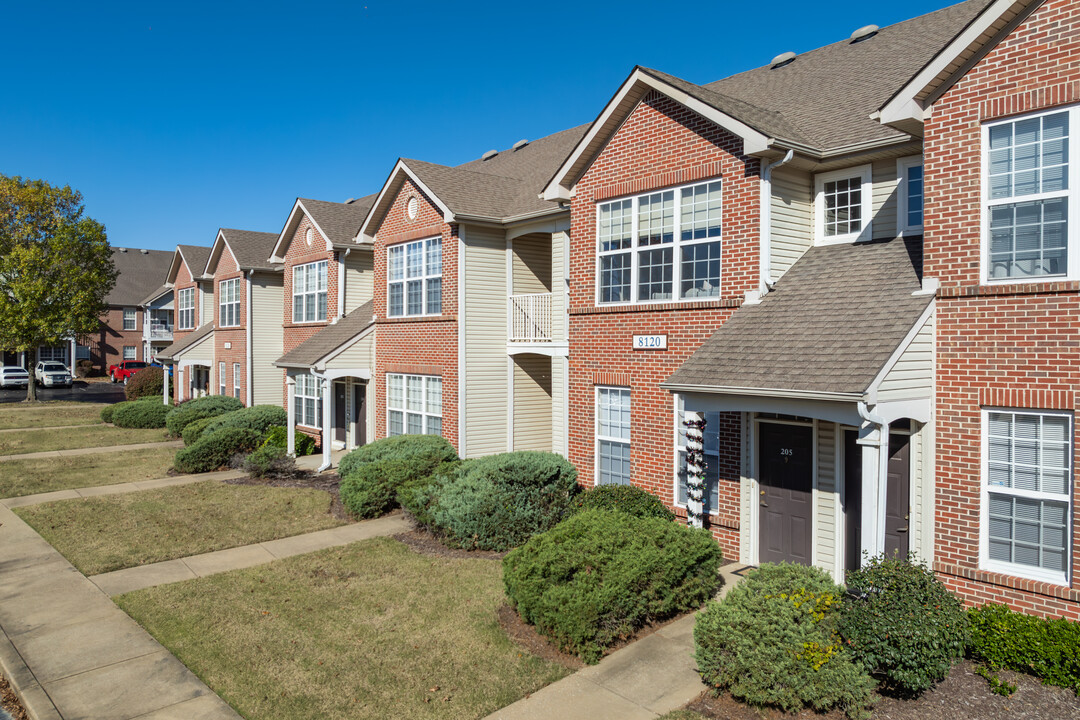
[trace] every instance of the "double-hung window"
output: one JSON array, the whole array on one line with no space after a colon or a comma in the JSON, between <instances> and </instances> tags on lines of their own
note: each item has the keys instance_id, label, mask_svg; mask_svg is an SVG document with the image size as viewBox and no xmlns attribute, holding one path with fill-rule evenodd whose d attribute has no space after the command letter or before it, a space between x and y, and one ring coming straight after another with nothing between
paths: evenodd
<instances>
[{"instance_id":1,"label":"double-hung window","mask_svg":"<svg viewBox=\"0 0 1080 720\"><path fill-rule=\"evenodd\" d=\"M123 360L135 360L136 358L137 350L136 346L123 346L122 357Z\"/></svg>"},{"instance_id":2,"label":"double-hung window","mask_svg":"<svg viewBox=\"0 0 1080 720\"><path fill-rule=\"evenodd\" d=\"M403 374L387 374L387 411L388 435L418 434L441 435L442 425L442 390L441 377Z\"/></svg>"},{"instance_id":3,"label":"double-hung window","mask_svg":"<svg viewBox=\"0 0 1080 720\"><path fill-rule=\"evenodd\" d=\"M897 159L897 175L899 180L898 195L898 229L901 234L921 234L923 230L923 201L924 197L923 162L921 155Z\"/></svg>"},{"instance_id":4,"label":"double-hung window","mask_svg":"<svg viewBox=\"0 0 1080 720\"><path fill-rule=\"evenodd\" d=\"M703 435L703 447L705 478L705 491L703 501L705 514L716 513L718 504L719 466L720 447L719 430L720 413L716 412L701 413L706 422ZM676 444L677 462L676 485L676 504L685 508L688 500L687 483L686 438L685 413L683 405L683 399L680 395L677 399L676 426Z\"/></svg>"},{"instance_id":5,"label":"double-hung window","mask_svg":"<svg viewBox=\"0 0 1080 720\"><path fill-rule=\"evenodd\" d=\"M986 569L1043 581L1067 585L1070 577L1073 431L1071 414L1042 411L1021 411L984 409L984 444L982 504L982 556Z\"/></svg>"},{"instance_id":6,"label":"double-hung window","mask_svg":"<svg viewBox=\"0 0 1080 720\"><path fill-rule=\"evenodd\" d=\"M596 485L610 484L629 485L632 479L630 446L631 430L631 398L629 389L612 387L596 387L596 434L597 474Z\"/></svg>"},{"instance_id":7,"label":"double-hung window","mask_svg":"<svg viewBox=\"0 0 1080 720\"><path fill-rule=\"evenodd\" d=\"M720 295L722 204L721 181L715 180L598 204L597 224L598 254L598 303L641 303L712 298Z\"/></svg>"},{"instance_id":8,"label":"double-hung window","mask_svg":"<svg viewBox=\"0 0 1080 720\"><path fill-rule=\"evenodd\" d=\"M437 237L392 246L387 249L388 273L388 316L393 317L439 315L442 311L441 299L442 295L442 239Z\"/></svg>"},{"instance_id":9,"label":"double-hung window","mask_svg":"<svg viewBox=\"0 0 1080 720\"><path fill-rule=\"evenodd\" d=\"M123 310L123 331L132 331L136 330L136 309L125 307Z\"/></svg>"},{"instance_id":10,"label":"double-hung window","mask_svg":"<svg viewBox=\"0 0 1080 720\"><path fill-rule=\"evenodd\" d=\"M226 362L220 361L218 366L219 384L219 395L227 395Z\"/></svg>"},{"instance_id":11,"label":"double-hung window","mask_svg":"<svg viewBox=\"0 0 1080 720\"><path fill-rule=\"evenodd\" d=\"M867 239L871 236L872 194L872 165L865 165L815 175L815 236L817 244L832 244Z\"/></svg>"},{"instance_id":12,"label":"double-hung window","mask_svg":"<svg viewBox=\"0 0 1080 720\"><path fill-rule=\"evenodd\" d=\"M293 323L299 323L325 321L327 317L327 272L328 264L326 260L294 266L292 287L293 303Z\"/></svg>"},{"instance_id":13,"label":"double-hung window","mask_svg":"<svg viewBox=\"0 0 1080 720\"><path fill-rule=\"evenodd\" d=\"M234 397L238 399L240 398L240 393L241 367L240 363L233 363L233 387Z\"/></svg>"},{"instance_id":14,"label":"double-hung window","mask_svg":"<svg viewBox=\"0 0 1080 720\"><path fill-rule=\"evenodd\" d=\"M177 329L182 330L190 330L194 328L195 316L194 288L186 288L177 291Z\"/></svg>"},{"instance_id":15,"label":"double-hung window","mask_svg":"<svg viewBox=\"0 0 1080 720\"><path fill-rule=\"evenodd\" d=\"M219 327L231 327L240 325L240 278L229 279L219 282Z\"/></svg>"},{"instance_id":16,"label":"double-hung window","mask_svg":"<svg viewBox=\"0 0 1080 720\"><path fill-rule=\"evenodd\" d=\"M984 189L985 209L984 278L989 281L1018 281L1050 277L1077 277L1077 223L1073 189L1080 175L1070 141L1070 129L1080 112L1074 108L1049 112L984 126Z\"/></svg>"},{"instance_id":17,"label":"double-hung window","mask_svg":"<svg viewBox=\"0 0 1080 720\"><path fill-rule=\"evenodd\" d=\"M294 411L296 424L311 428L322 428L322 400L317 378L310 374L300 374L295 377L294 394Z\"/></svg>"}]
</instances>

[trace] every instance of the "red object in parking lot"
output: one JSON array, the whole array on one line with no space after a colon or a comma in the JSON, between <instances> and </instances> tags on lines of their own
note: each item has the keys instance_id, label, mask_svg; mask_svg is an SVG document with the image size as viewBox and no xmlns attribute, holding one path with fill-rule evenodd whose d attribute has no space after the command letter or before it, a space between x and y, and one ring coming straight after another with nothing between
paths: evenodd
<instances>
[{"instance_id":1,"label":"red object in parking lot","mask_svg":"<svg viewBox=\"0 0 1080 720\"><path fill-rule=\"evenodd\" d=\"M126 382L127 379L136 372L148 366L148 363L141 361L122 361L121 363L110 366L108 372L111 382Z\"/></svg>"}]
</instances>

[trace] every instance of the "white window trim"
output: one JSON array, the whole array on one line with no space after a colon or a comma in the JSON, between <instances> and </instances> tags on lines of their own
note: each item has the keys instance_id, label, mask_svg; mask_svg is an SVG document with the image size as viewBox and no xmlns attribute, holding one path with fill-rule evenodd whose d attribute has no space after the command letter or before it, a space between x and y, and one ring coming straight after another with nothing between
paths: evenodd
<instances>
[{"instance_id":1,"label":"white window trim","mask_svg":"<svg viewBox=\"0 0 1080 720\"><path fill-rule=\"evenodd\" d=\"M612 307L639 305L658 305L674 303L707 302L719 300L722 296L724 259L724 193L726 185L721 177L676 186L660 188L637 194L608 198L596 203L594 226L594 252L595 302L597 306ZM721 183L721 232L718 236L686 241L681 240L681 192L685 189L717 182ZM720 242L720 275L718 279L717 294L713 296L681 298L682 269L681 248L708 243ZM639 245L639 202L641 198L669 191L674 191L673 235L671 244L662 244L643 247ZM652 300L640 300L639 255L643 250L665 248L672 248L672 298ZM600 238L601 206L632 199L631 214L630 248L604 251L600 250ZM631 255L630 274L631 301L602 302L601 267L601 258L626 253Z\"/></svg>"},{"instance_id":2,"label":"white window trim","mask_svg":"<svg viewBox=\"0 0 1080 720\"><path fill-rule=\"evenodd\" d=\"M234 398L239 399L241 394L241 386L240 382L241 372L241 363L233 363L233 394Z\"/></svg>"},{"instance_id":3,"label":"white window trim","mask_svg":"<svg viewBox=\"0 0 1080 720\"><path fill-rule=\"evenodd\" d=\"M424 375L412 373L386 373L385 378L386 406L386 436L391 437L390 415L391 411L402 413L402 425L403 431L408 428L407 414L422 415L423 434L427 435L428 420L432 418L438 418L440 429L439 436L442 436L442 426L443 416L441 412L443 395L442 390L442 375ZM423 409L421 411L407 410L407 379L411 377L421 379L422 395L421 405ZM440 414L436 415L427 411L428 404L427 399L429 378L438 378L440 382ZM402 377L402 400L406 405L402 407L393 407L390 403L390 381L392 377ZM409 434L405 432L401 434Z\"/></svg>"},{"instance_id":4,"label":"white window trim","mask_svg":"<svg viewBox=\"0 0 1080 720\"><path fill-rule=\"evenodd\" d=\"M303 373L296 376L293 395L294 413L296 401L300 400L301 412L295 413L295 424L303 427L321 430L323 417L322 406L323 401L322 392L322 379L309 373ZM314 423L307 423L303 409L307 405L303 401L309 399L314 399ZM313 382L313 389L314 395L303 394L302 390L305 383L301 378L311 377Z\"/></svg>"},{"instance_id":5,"label":"white window trim","mask_svg":"<svg viewBox=\"0 0 1080 720\"><path fill-rule=\"evenodd\" d=\"M195 326L195 287L178 289L177 294L177 330L192 330ZM191 319L190 324L185 324L184 319L189 310ZM189 302L184 302L186 298Z\"/></svg>"},{"instance_id":6,"label":"white window trim","mask_svg":"<svg viewBox=\"0 0 1080 720\"><path fill-rule=\"evenodd\" d=\"M218 290L219 300L219 327L239 327L241 323L240 306L240 291L239 286L240 278L234 278L220 281ZM232 317L235 322L226 323L224 318L230 314L227 309L233 308ZM230 299L230 291L232 291L231 297L235 299Z\"/></svg>"},{"instance_id":7,"label":"white window trim","mask_svg":"<svg viewBox=\"0 0 1080 720\"><path fill-rule=\"evenodd\" d=\"M443 287L440 282L440 313L427 313L428 303L428 281L437 278L441 280L443 276L443 263L446 244L441 236L436 235L416 240L398 243L387 247L386 266L387 290L387 317L393 318L412 317L437 317L442 315L443 299ZM410 278L406 276L399 280L392 280L390 274L390 255L392 251L400 251L403 255L403 272L406 268L405 259L409 245L421 245L421 263L422 275ZM423 312L417 313L408 313L407 283L411 281L420 281L422 290L421 304ZM433 240L440 240L440 262L438 274L428 274L428 243ZM390 310L390 287L399 283L402 287L402 314L392 314Z\"/></svg>"},{"instance_id":8,"label":"white window trim","mask_svg":"<svg viewBox=\"0 0 1080 720\"><path fill-rule=\"evenodd\" d=\"M897 220L898 234L903 236L914 235L922 235L924 228L924 224L914 225L908 225L908 204L909 198L907 188L909 170L914 167L925 167L922 155L917 155L900 158L896 160L897 176L899 181L897 211ZM925 223L925 170L924 168L923 181L923 214Z\"/></svg>"},{"instance_id":9,"label":"white window trim","mask_svg":"<svg viewBox=\"0 0 1080 720\"><path fill-rule=\"evenodd\" d=\"M980 284L1005 285L1080 280L1080 193L1076 192L1080 184L1080 131L1080 106L1061 106L1038 112L1015 116L984 124L981 131L980 186L981 218L980 241ZM991 128L1027 119L1062 113L1069 113L1069 159L1068 190L1063 192L1044 193L989 200L989 137ZM1042 200L1061 196L1068 197L1067 272L1063 275L1046 275L1021 278L1006 278L994 279L989 277L989 260L990 208L995 205Z\"/></svg>"},{"instance_id":10,"label":"white window trim","mask_svg":"<svg viewBox=\"0 0 1080 720\"><path fill-rule=\"evenodd\" d=\"M329 278L329 260L318 260L316 261L293 266L292 271L292 302L290 308L291 319L293 324L311 324L327 322L329 313L328 302ZM322 291L310 291L305 287L304 293L297 293L297 271L312 265L320 265L325 265L326 289ZM315 320L309 320L296 317L295 306L295 299L299 296L304 297L304 307L306 315L307 296L313 296L315 304ZM328 317L318 318L318 297L319 293L327 295L327 302L323 303ZM302 272L306 275L306 269Z\"/></svg>"},{"instance_id":11,"label":"white window trim","mask_svg":"<svg viewBox=\"0 0 1080 720\"><path fill-rule=\"evenodd\" d=\"M128 346L126 345L122 347L122 361L137 361L137 346ZM129 347L131 351L131 355L132 356L128 357L128 351Z\"/></svg>"},{"instance_id":12,"label":"white window trim","mask_svg":"<svg viewBox=\"0 0 1080 720\"><path fill-rule=\"evenodd\" d=\"M979 544L979 568L988 571L1063 586L1069 587L1072 570L1072 555L1074 547L1074 537L1073 509L1075 434L1073 412L1009 407L982 407L981 412L980 505ZM1064 573L1049 571L1034 567L989 559L989 499L990 489L988 481L989 471L989 416L991 412L1013 413L1065 417L1069 420L1068 435L1070 446L1069 486L1065 494L1068 503L1066 536L1068 543L1065 554L1066 566ZM1005 495L1058 502L1062 501L1062 496L1057 494L1008 488L995 491Z\"/></svg>"},{"instance_id":13,"label":"white window trim","mask_svg":"<svg viewBox=\"0 0 1080 720\"><path fill-rule=\"evenodd\" d=\"M594 423L594 469L593 482L594 486L599 486L601 477L600 466L600 442L604 441L627 445L631 450L631 475L629 484L633 485L633 475L632 440L603 435L600 432L600 397L601 391L625 391L630 394L631 423L629 428L632 436L633 418L633 395L632 390L629 386L607 385L595 385L594 390L594 401L593 405Z\"/></svg>"},{"instance_id":14,"label":"white window trim","mask_svg":"<svg viewBox=\"0 0 1080 720\"><path fill-rule=\"evenodd\" d=\"M814 219L815 245L826 245L850 243L872 239L872 217L873 201L872 164L857 166L815 174ZM831 181L859 176L861 180L861 211L862 227L858 233L849 233L826 238L824 231L825 222L824 193L824 184Z\"/></svg>"},{"instance_id":15,"label":"white window trim","mask_svg":"<svg viewBox=\"0 0 1080 720\"><path fill-rule=\"evenodd\" d=\"M672 503L675 508L687 509L687 503L679 503L679 471L680 467L679 458L681 452L685 452L685 445L681 443L681 439L685 435L681 432L680 423L680 415L685 412L685 405L684 396L679 394L673 394L673 423L674 435L673 444L674 450L672 472ZM708 515L713 516L719 516L718 508L710 508ZM708 497L708 489L706 486L705 491L706 502ZM719 499L719 487L716 495Z\"/></svg>"},{"instance_id":16,"label":"white window trim","mask_svg":"<svg viewBox=\"0 0 1080 720\"><path fill-rule=\"evenodd\" d=\"M223 396L227 394L227 388L226 363L223 361L219 361L218 366L219 384L219 395Z\"/></svg>"},{"instance_id":17,"label":"white window trim","mask_svg":"<svg viewBox=\"0 0 1080 720\"><path fill-rule=\"evenodd\" d=\"M137 328L137 310L133 307L124 307L122 311L122 331L135 331ZM128 322L129 314L130 312L131 327L128 327Z\"/></svg>"}]
</instances>

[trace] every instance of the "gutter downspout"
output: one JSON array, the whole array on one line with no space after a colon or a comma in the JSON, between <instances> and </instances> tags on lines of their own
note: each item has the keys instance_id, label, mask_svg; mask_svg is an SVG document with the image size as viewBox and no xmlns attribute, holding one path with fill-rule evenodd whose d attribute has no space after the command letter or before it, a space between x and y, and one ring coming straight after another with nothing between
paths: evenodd
<instances>
[{"instance_id":1,"label":"gutter downspout","mask_svg":"<svg viewBox=\"0 0 1080 720\"><path fill-rule=\"evenodd\" d=\"M788 163L793 157L794 150L789 149L782 159L768 164L763 167L761 175L761 187L760 200L761 204L760 219L760 261L761 275L759 285L759 297L766 295L770 291L771 261L770 241L771 237L771 179L772 171Z\"/></svg>"},{"instance_id":2,"label":"gutter downspout","mask_svg":"<svg viewBox=\"0 0 1080 720\"><path fill-rule=\"evenodd\" d=\"M253 296L252 282L254 271L250 269L247 274L246 291L246 316L245 320L246 330L245 336L246 364L246 403L249 408L253 405L253 350L252 346L253 336L252 322L253 314L252 300Z\"/></svg>"},{"instance_id":3,"label":"gutter downspout","mask_svg":"<svg viewBox=\"0 0 1080 720\"><path fill-rule=\"evenodd\" d=\"M330 468L332 449L330 441L330 422L332 397L330 385L325 373L320 374L313 365L310 369L310 374L319 381L323 400L322 405L322 436L323 462L315 471L320 473Z\"/></svg>"},{"instance_id":4,"label":"gutter downspout","mask_svg":"<svg viewBox=\"0 0 1080 720\"><path fill-rule=\"evenodd\" d=\"M864 436L860 431L859 445L863 445L862 507L861 550L871 558L885 553L884 541L886 488L889 456L889 423L875 413L870 412L865 401L860 400L857 404L857 411L867 425L876 426L878 435L875 439L870 432ZM867 452L872 446L877 451L872 454ZM871 522L865 522L869 518Z\"/></svg>"}]
</instances>

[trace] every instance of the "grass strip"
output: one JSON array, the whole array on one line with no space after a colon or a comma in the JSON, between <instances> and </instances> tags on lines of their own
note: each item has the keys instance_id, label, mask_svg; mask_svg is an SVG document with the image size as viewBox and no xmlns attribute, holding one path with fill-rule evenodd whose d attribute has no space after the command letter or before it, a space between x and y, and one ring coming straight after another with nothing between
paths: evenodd
<instances>
[{"instance_id":1,"label":"grass strip","mask_svg":"<svg viewBox=\"0 0 1080 720\"><path fill-rule=\"evenodd\" d=\"M125 445L164 441L168 439L163 429L128 429L102 425L58 430L37 430L29 429L24 432L5 433L0 435L0 456L49 451Z\"/></svg>"},{"instance_id":2,"label":"grass strip","mask_svg":"<svg viewBox=\"0 0 1080 720\"><path fill-rule=\"evenodd\" d=\"M0 465L0 498L17 497L61 490L139 481L165 477L175 455L175 448L152 448L66 457L8 461Z\"/></svg>"},{"instance_id":3,"label":"grass strip","mask_svg":"<svg viewBox=\"0 0 1080 720\"><path fill-rule=\"evenodd\" d=\"M67 404L52 404L36 405L8 404L0 405L0 429L54 427L74 425L89 425L101 423L100 414L105 404L71 403Z\"/></svg>"}]
</instances>

